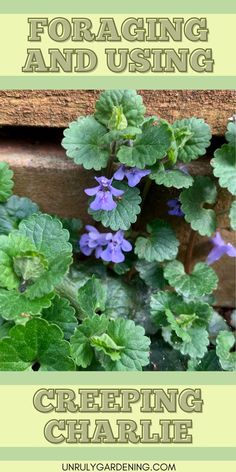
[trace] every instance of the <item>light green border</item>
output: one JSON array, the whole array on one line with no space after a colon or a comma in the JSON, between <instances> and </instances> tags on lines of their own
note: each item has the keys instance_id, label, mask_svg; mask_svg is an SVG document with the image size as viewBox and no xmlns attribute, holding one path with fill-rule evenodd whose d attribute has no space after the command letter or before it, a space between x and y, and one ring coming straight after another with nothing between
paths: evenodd
<instances>
[{"instance_id":1,"label":"light green border","mask_svg":"<svg viewBox=\"0 0 236 472\"><path fill-rule=\"evenodd\" d=\"M159 460L204 461L229 461L236 460L236 448L205 448L187 447L186 445L183 447L158 447L154 448L146 447L118 447L120 448L113 447L109 448L103 447L96 447L92 446L88 447L60 447L20 448L0 448L0 461L8 460L13 461L67 461L110 461L154 461Z\"/></svg>"},{"instance_id":2,"label":"light green border","mask_svg":"<svg viewBox=\"0 0 236 472\"><path fill-rule=\"evenodd\" d=\"M200 0L196 1L186 0L149 0L144 3L140 1L135 1L119 0L117 3L110 0L88 0L84 2L81 0L59 0L55 1L45 0L36 1L30 0L10 0L6 2L2 0L0 7L0 12L5 13L38 13L42 12L47 13L90 13L116 13L120 12L125 13L151 13L199 13L236 13L236 4L235 0L216 1L210 0Z\"/></svg>"},{"instance_id":3,"label":"light green border","mask_svg":"<svg viewBox=\"0 0 236 472\"><path fill-rule=\"evenodd\" d=\"M130 76L105 77L99 76L74 77L69 76L61 77L55 76L51 77L49 76L45 77L38 75L21 77L7 76L0 77L0 90L6 89L11 90L27 89L58 90L98 89L120 88L163 90L165 89L169 90L198 89L206 90L208 89L231 90L236 88L236 77L219 76L209 77L191 77L186 75L177 77L156 76L146 77Z\"/></svg>"},{"instance_id":4,"label":"light green border","mask_svg":"<svg viewBox=\"0 0 236 472\"><path fill-rule=\"evenodd\" d=\"M153 386L162 385L173 385L177 384L182 385L236 385L236 376L234 372L99 372L99 376L92 372L5 372L0 372L0 385L39 385L43 384L52 385L76 385L80 386L85 385L147 385Z\"/></svg>"}]
</instances>

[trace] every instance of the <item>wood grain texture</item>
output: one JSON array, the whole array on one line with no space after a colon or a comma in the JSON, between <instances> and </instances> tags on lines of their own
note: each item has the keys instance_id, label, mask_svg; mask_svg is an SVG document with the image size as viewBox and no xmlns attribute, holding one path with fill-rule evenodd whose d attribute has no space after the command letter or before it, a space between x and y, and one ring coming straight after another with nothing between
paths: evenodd
<instances>
[{"instance_id":1,"label":"wood grain texture","mask_svg":"<svg viewBox=\"0 0 236 472\"><path fill-rule=\"evenodd\" d=\"M5 90L0 92L0 104L1 108L0 121L0 125L25 126L58 127L67 127L68 123L81 115L86 115L92 113L94 109L95 102L99 95L99 91L95 90L73 90L69 91L63 90ZM176 119L185 117L194 116L203 118L208 122L212 129L213 135L223 135L225 131L228 118L236 111L236 90L141 90L148 115L156 114L171 122Z\"/></svg>"},{"instance_id":2,"label":"wood grain texture","mask_svg":"<svg viewBox=\"0 0 236 472\"><path fill-rule=\"evenodd\" d=\"M75 164L65 156L65 152L59 145L51 144L30 143L23 141L16 141L2 140L0 147L0 161L7 161L14 172L14 193L21 196L27 196L39 204L42 211L66 217L80 217L85 224L92 221L87 213L88 199L84 192L84 188L94 186L93 172L87 171ZM167 200L178 195L179 191L153 185L145 203L143 225L153 217L168 218L174 228L181 243L180 259L184 258L189 236L189 225L181 218L167 216ZM225 256L223 261L216 264L216 268L220 281L220 287L216 294L217 305L231 307L235 305L235 292L234 259ZM188 166L192 175L207 175L211 173L209 156L193 162ZM194 255L195 262L205 260L211 246L208 238L197 237ZM230 206L230 197L226 190L220 189L216 211L221 211ZM235 238L232 232L226 230L224 234L225 239L235 244ZM219 223L220 227L228 226L227 218L223 215Z\"/></svg>"}]
</instances>

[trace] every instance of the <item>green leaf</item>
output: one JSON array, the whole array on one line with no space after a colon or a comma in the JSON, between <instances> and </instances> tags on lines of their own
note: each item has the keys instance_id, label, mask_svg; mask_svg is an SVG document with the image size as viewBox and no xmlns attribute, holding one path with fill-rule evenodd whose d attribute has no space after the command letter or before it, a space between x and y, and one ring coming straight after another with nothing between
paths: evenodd
<instances>
[{"instance_id":1,"label":"green leaf","mask_svg":"<svg viewBox=\"0 0 236 472\"><path fill-rule=\"evenodd\" d=\"M228 331L221 331L218 335L216 341L216 353L218 356L223 370L232 371L236 372L236 351L234 348L234 352L231 352L231 351L235 344L235 337L233 333Z\"/></svg>"},{"instance_id":2,"label":"green leaf","mask_svg":"<svg viewBox=\"0 0 236 472\"><path fill-rule=\"evenodd\" d=\"M211 160L211 164L213 167L213 172L214 176L219 178L219 183L221 187L226 188L231 194L236 195L236 157L235 146L230 145L225 143L221 148L216 150L214 154L214 158Z\"/></svg>"},{"instance_id":3,"label":"green leaf","mask_svg":"<svg viewBox=\"0 0 236 472\"><path fill-rule=\"evenodd\" d=\"M210 293L217 288L218 278L214 270L206 264L202 262L197 263L194 268L191 274L186 274L184 267L182 263L176 260L172 262L168 263L164 270L164 276L172 287L175 288L176 292L188 298L198 298Z\"/></svg>"},{"instance_id":4,"label":"green leaf","mask_svg":"<svg viewBox=\"0 0 236 472\"><path fill-rule=\"evenodd\" d=\"M61 222L62 222L63 228L67 229L69 232L70 236L69 240L72 245L74 252L78 252L79 251L78 246L79 233L83 226L82 222L80 219L72 218L60 218Z\"/></svg>"},{"instance_id":5,"label":"green leaf","mask_svg":"<svg viewBox=\"0 0 236 472\"><path fill-rule=\"evenodd\" d=\"M132 146L121 146L117 154L118 159L122 163L132 167L138 167L139 169L143 169L147 166L153 165L158 159L162 159L166 155L169 148L171 144L172 134L169 125L165 122L161 122L156 126L146 128L142 134L137 136L135 141L133 142Z\"/></svg>"},{"instance_id":6,"label":"green leaf","mask_svg":"<svg viewBox=\"0 0 236 472\"><path fill-rule=\"evenodd\" d=\"M135 266L139 273L140 278L149 286L154 289L163 289L165 284L165 281L162 267L159 263L155 262L148 262L144 260L140 260L139 262L138 260Z\"/></svg>"},{"instance_id":7,"label":"green leaf","mask_svg":"<svg viewBox=\"0 0 236 472\"><path fill-rule=\"evenodd\" d=\"M138 95L135 90L105 90L100 96L96 103L96 107L95 116L96 120L108 127L109 122L112 116L114 107L118 107L122 106L123 113L126 119L129 126L139 126L143 122L144 118L145 111L146 111L141 95Z\"/></svg>"},{"instance_id":8,"label":"green leaf","mask_svg":"<svg viewBox=\"0 0 236 472\"><path fill-rule=\"evenodd\" d=\"M231 206L229 215L230 219L230 224L233 230L236 230L236 201L234 201Z\"/></svg>"},{"instance_id":9,"label":"green leaf","mask_svg":"<svg viewBox=\"0 0 236 472\"><path fill-rule=\"evenodd\" d=\"M0 371L19 371L28 370L37 363L40 365L40 370L47 371L56 371L75 370L74 364L70 356L70 350L69 343L63 339L63 332L55 325L51 325L44 320L37 318L27 322L25 326L17 325L10 330L9 337L5 338L0 341Z\"/></svg>"},{"instance_id":10,"label":"green leaf","mask_svg":"<svg viewBox=\"0 0 236 472\"><path fill-rule=\"evenodd\" d=\"M236 122L230 122L227 127L227 131L225 136L227 140L232 146L236 147Z\"/></svg>"},{"instance_id":11,"label":"green leaf","mask_svg":"<svg viewBox=\"0 0 236 472\"><path fill-rule=\"evenodd\" d=\"M6 201L8 197L10 197L14 183L12 179L13 175L13 173L9 166L6 162L0 162L0 202L2 202Z\"/></svg>"},{"instance_id":12,"label":"green leaf","mask_svg":"<svg viewBox=\"0 0 236 472\"><path fill-rule=\"evenodd\" d=\"M203 119L198 119L193 117L188 119L177 120L173 123L173 127L175 134L179 134L182 129L186 129L190 132L188 137L186 133L186 137L182 145L178 149L178 159L179 159L186 163L196 159L200 156L204 155L206 151L206 148L210 145L211 133L209 125L205 123Z\"/></svg>"},{"instance_id":13,"label":"green leaf","mask_svg":"<svg viewBox=\"0 0 236 472\"><path fill-rule=\"evenodd\" d=\"M77 365L86 368L93 362L95 353L94 348L91 343L91 339L95 336L100 336L106 332L109 322L108 318L104 315L95 315L90 318L85 319L80 326L76 329L75 333L71 338L71 349L72 357Z\"/></svg>"},{"instance_id":14,"label":"green leaf","mask_svg":"<svg viewBox=\"0 0 236 472\"><path fill-rule=\"evenodd\" d=\"M115 344L121 348L120 353L120 357L116 360L112 360L110 356L104 355L101 362L105 370L114 371L141 371L143 366L145 366L149 363L150 345L150 340L147 336L146 338L144 329L140 326L136 326L132 320L126 320L121 317L114 321L110 321L107 331L108 336L112 339Z\"/></svg>"},{"instance_id":15,"label":"green leaf","mask_svg":"<svg viewBox=\"0 0 236 472\"><path fill-rule=\"evenodd\" d=\"M199 232L203 236L205 235L210 236L216 231L217 223L216 216L214 210L210 209L206 209L203 205L207 203L212 205L215 203L217 194L216 186L209 177L199 176L194 179L194 185L189 189L183 190L180 195L180 200L182 204L181 208L184 213L186 222L190 223L192 229Z\"/></svg>"},{"instance_id":16,"label":"green leaf","mask_svg":"<svg viewBox=\"0 0 236 472\"><path fill-rule=\"evenodd\" d=\"M45 214L37 214L21 222L19 226L19 234L27 237L36 248L45 258L49 267L26 289L25 294L31 299L44 296L46 294L52 292L55 286L60 283L67 272L72 261L72 248L69 242L69 234L67 230L63 229L61 222L57 219Z\"/></svg>"},{"instance_id":17,"label":"green leaf","mask_svg":"<svg viewBox=\"0 0 236 472\"><path fill-rule=\"evenodd\" d=\"M179 243L176 237L174 232L168 223L162 220L158 219L147 225L147 230L150 235L148 238L142 237L138 237L135 244L135 254L137 254L140 259L144 259L149 262L161 262L165 260L171 260L175 258L178 252Z\"/></svg>"},{"instance_id":18,"label":"green leaf","mask_svg":"<svg viewBox=\"0 0 236 472\"><path fill-rule=\"evenodd\" d=\"M184 172L179 169L166 169L162 163L158 163L152 168L152 172L149 177L154 180L155 180L156 184L160 185L164 185L166 187L173 187L178 189L183 188L190 188L193 182L193 178L188 174Z\"/></svg>"},{"instance_id":19,"label":"green leaf","mask_svg":"<svg viewBox=\"0 0 236 472\"><path fill-rule=\"evenodd\" d=\"M161 291L157 293L152 294L150 302L151 314L151 318L155 325L159 328L163 326L168 326L168 323L166 315L166 309L174 307L178 304L182 303L182 298L176 294L172 292L166 291Z\"/></svg>"},{"instance_id":20,"label":"green leaf","mask_svg":"<svg viewBox=\"0 0 236 472\"><path fill-rule=\"evenodd\" d=\"M91 339L91 346L95 348L96 351L101 352L110 357L111 360L114 361L119 360L121 355L121 351L123 350L123 346L119 346L105 333L104 333L100 336L93 336Z\"/></svg>"},{"instance_id":21,"label":"green leaf","mask_svg":"<svg viewBox=\"0 0 236 472\"><path fill-rule=\"evenodd\" d=\"M1 339L8 336L9 334L10 329L14 326L14 322L10 321L6 321L2 318L0 316L0 339Z\"/></svg>"},{"instance_id":22,"label":"green leaf","mask_svg":"<svg viewBox=\"0 0 236 472\"><path fill-rule=\"evenodd\" d=\"M123 108L121 104L120 106L117 106L113 107L112 114L110 119L108 123L108 128L111 130L118 130L118 131L126 129L128 124L127 121L127 120L123 112Z\"/></svg>"},{"instance_id":23,"label":"green leaf","mask_svg":"<svg viewBox=\"0 0 236 472\"><path fill-rule=\"evenodd\" d=\"M109 211L102 210L96 211L89 209L88 212L94 219L96 221L100 221L104 227L109 227L113 230L116 231L120 229L123 230L127 230L130 228L131 224L136 222L137 216L141 211L140 207L141 199L139 189L135 187L131 188L126 184L118 182L113 183L114 187L124 191L124 194L116 200L117 206L113 210Z\"/></svg>"},{"instance_id":24,"label":"green leaf","mask_svg":"<svg viewBox=\"0 0 236 472\"><path fill-rule=\"evenodd\" d=\"M32 202L30 199L24 197L20 197L13 195L4 203L0 204L0 233L8 235L13 229L17 229L19 224L21 220L27 218L33 214L39 212L39 208L37 204Z\"/></svg>"},{"instance_id":25,"label":"green leaf","mask_svg":"<svg viewBox=\"0 0 236 472\"><path fill-rule=\"evenodd\" d=\"M103 283L99 279L92 275L92 278L87 281L78 291L78 301L82 315L84 318L91 317L99 312L104 312L107 295L106 289Z\"/></svg>"},{"instance_id":26,"label":"green leaf","mask_svg":"<svg viewBox=\"0 0 236 472\"><path fill-rule=\"evenodd\" d=\"M53 300L51 306L47 308L42 310L42 318L50 323L55 324L63 331L65 339L69 339L73 335L75 330L78 325L77 319L75 315L75 309L72 307L67 299L59 297L60 296L56 295Z\"/></svg>"},{"instance_id":27,"label":"green leaf","mask_svg":"<svg viewBox=\"0 0 236 472\"><path fill-rule=\"evenodd\" d=\"M96 121L92 115L84 118L80 118L76 121L72 122L69 127L64 132L64 137L62 141L62 146L66 149L66 153L68 157L73 159L76 164L82 165L86 169L100 170L106 166L109 158L109 147L104 144L104 137L107 132L106 128Z\"/></svg>"},{"instance_id":28,"label":"green leaf","mask_svg":"<svg viewBox=\"0 0 236 472\"><path fill-rule=\"evenodd\" d=\"M13 320L16 322L22 322L25 318L29 318L32 316L40 314L43 308L47 308L51 305L51 301L54 295L53 293L45 295L44 297L38 298L31 300L27 298L25 294L20 292L16 290L10 290L0 289L0 313L3 318L7 320Z\"/></svg>"},{"instance_id":29,"label":"green leaf","mask_svg":"<svg viewBox=\"0 0 236 472\"><path fill-rule=\"evenodd\" d=\"M216 339L220 331L229 331L230 329L225 320L225 319L214 310L208 326L209 337L212 344L216 344Z\"/></svg>"},{"instance_id":30,"label":"green leaf","mask_svg":"<svg viewBox=\"0 0 236 472\"><path fill-rule=\"evenodd\" d=\"M173 348L180 351L182 355L187 355L194 359L201 358L206 354L209 343L208 333L205 327L194 327L189 329L188 330L188 335L185 339L181 339L176 335L172 333L170 328L163 328L163 335L165 340L171 344Z\"/></svg>"},{"instance_id":31,"label":"green leaf","mask_svg":"<svg viewBox=\"0 0 236 472\"><path fill-rule=\"evenodd\" d=\"M222 370L218 359L215 351L211 350L206 353L202 359L190 359L188 363L188 371L220 371Z\"/></svg>"}]
</instances>

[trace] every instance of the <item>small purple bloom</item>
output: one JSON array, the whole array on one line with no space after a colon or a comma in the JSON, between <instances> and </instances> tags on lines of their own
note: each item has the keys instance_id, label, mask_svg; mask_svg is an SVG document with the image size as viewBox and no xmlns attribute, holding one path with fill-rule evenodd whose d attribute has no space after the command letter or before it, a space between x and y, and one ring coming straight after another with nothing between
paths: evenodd
<instances>
[{"instance_id":1,"label":"small purple bloom","mask_svg":"<svg viewBox=\"0 0 236 472\"><path fill-rule=\"evenodd\" d=\"M131 251L132 249L132 245L125 239L124 238L124 232L120 230L115 233L116 234L108 233L106 237L107 241L107 248L101 252L101 258L105 261L109 262L120 263L124 261L125 257L122 251L127 252Z\"/></svg>"},{"instance_id":2,"label":"small purple bloom","mask_svg":"<svg viewBox=\"0 0 236 472\"><path fill-rule=\"evenodd\" d=\"M167 204L170 209L168 212L169 215L172 215L180 217L184 216L184 214L181 209L181 202L176 198L177 199L172 199L168 200Z\"/></svg>"},{"instance_id":3,"label":"small purple bloom","mask_svg":"<svg viewBox=\"0 0 236 472\"><path fill-rule=\"evenodd\" d=\"M107 245L106 234L100 233L99 232L96 228L90 225L88 225L84 228L89 232L82 235L79 243L81 252L86 256L90 256L95 249L95 258L99 258L103 250L103 246Z\"/></svg>"},{"instance_id":4,"label":"small purple bloom","mask_svg":"<svg viewBox=\"0 0 236 472\"><path fill-rule=\"evenodd\" d=\"M127 166L124 165L120 166L113 176L117 180L122 180L126 177L128 181L128 185L131 187L134 187L139 184L140 180L147 175L148 175L152 172L149 170L142 170L135 167L131 168L127 168L125 167Z\"/></svg>"},{"instance_id":5,"label":"small purple bloom","mask_svg":"<svg viewBox=\"0 0 236 472\"><path fill-rule=\"evenodd\" d=\"M124 194L124 191L116 189L117 188L112 187L112 183L113 179L108 179L103 176L101 177L95 177L95 178L99 185L95 187L86 189L84 190L87 195L91 196L95 196L95 198L91 204L90 203L90 208L95 211L100 210L112 211L117 205L113 199L113 195L115 197L119 197Z\"/></svg>"},{"instance_id":6,"label":"small purple bloom","mask_svg":"<svg viewBox=\"0 0 236 472\"><path fill-rule=\"evenodd\" d=\"M226 254L230 257L236 257L236 248L230 243L226 243L222 238L219 232L216 233L216 234L211 240L213 247L208 256L206 261L209 266L218 260L224 255Z\"/></svg>"}]
</instances>

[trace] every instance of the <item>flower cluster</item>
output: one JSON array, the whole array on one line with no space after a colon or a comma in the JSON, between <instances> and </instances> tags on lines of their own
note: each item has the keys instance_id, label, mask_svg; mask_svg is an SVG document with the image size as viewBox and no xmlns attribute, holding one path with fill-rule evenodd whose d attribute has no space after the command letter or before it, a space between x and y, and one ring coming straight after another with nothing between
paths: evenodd
<instances>
[{"instance_id":1,"label":"flower cluster","mask_svg":"<svg viewBox=\"0 0 236 472\"><path fill-rule=\"evenodd\" d=\"M103 260L107 262L120 263L124 261L125 259L123 252L128 252L132 250L132 246L129 241L124 238L124 232L120 230L115 233L100 233L94 226L87 225L86 227L87 233L83 234L80 239L80 249L83 254L87 256L91 255L95 250L95 257Z\"/></svg>"}]
</instances>

